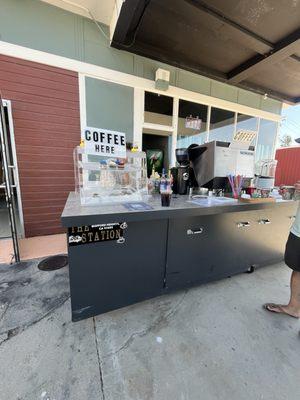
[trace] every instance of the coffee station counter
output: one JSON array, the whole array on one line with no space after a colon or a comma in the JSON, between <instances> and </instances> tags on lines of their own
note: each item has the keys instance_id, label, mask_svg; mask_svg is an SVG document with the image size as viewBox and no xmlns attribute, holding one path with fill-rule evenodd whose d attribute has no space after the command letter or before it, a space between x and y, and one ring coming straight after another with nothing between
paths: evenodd
<instances>
[{"instance_id":1,"label":"coffee station counter","mask_svg":"<svg viewBox=\"0 0 300 400\"><path fill-rule=\"evenodd\" d=\"M70 192L62 217L62 225L67 228L72 310L72 317L74 321L112 310L172 291L186 288L206 282L223 278L268 264L282 260L286 239L298 205L296 201L284 201L249 204L237 201L220 200L212 199L201 204L195 204L186 196L180 196L172 199L170 207L161 207L160 196L154 196L148 200L143 209L133 211L122 205L81 206L79 196Z\"/></svg>"},{"instance_id":2,"label":"coffee station counter","mask_svg":"<svg viewBox=\"0 0 300 400\"><path fill-rule=\"evenodd\" d=\"M141 210L129 211L122 203L118 204L105 204L97 206L81 206L79 197L75 192L71 192L68 198L62 214L62 223L64 227L88 225L93 224L115 222L117 218L119 220L125 219L127 221L143 221L169 218L221 214L231 212L260 210L272 208L278 208L295 204L295 202L279 200L272 202L255 203L251 204L233 199L226 201L218 200L218 198L213 198L202 204L195 204L189 196L185 195L173 195L170 207L161 207L161 199L159 194L151 196L146 200L150 210Z\"/></svg>"}]
</instances>

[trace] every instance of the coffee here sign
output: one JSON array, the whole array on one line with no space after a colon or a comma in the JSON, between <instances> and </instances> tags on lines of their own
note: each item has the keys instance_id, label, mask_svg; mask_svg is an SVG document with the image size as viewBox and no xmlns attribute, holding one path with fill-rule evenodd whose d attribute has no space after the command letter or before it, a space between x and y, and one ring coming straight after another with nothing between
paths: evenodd
<instances>
[{"instance_id":1,"label":"coffee here sign","mask_svg":"<svg viewBox=\"0 0 300 400\"><path fill-rule=\"evenodd\" d=\"M86 127L83 132L84 142L84 146L86 150L89 154L93 154L103 156L122 158L126 158L126 137L125 133L98 128Z\"/></svg>"}]
</instances>

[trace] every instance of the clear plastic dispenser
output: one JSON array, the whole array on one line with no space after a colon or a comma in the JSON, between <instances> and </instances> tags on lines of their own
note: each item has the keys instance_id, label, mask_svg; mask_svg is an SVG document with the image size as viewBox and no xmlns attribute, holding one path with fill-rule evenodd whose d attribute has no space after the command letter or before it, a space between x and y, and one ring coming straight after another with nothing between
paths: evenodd
<instances>
[{"instance_id":1,"label":"clear plastic dispenser","mask_svg":"<svg viewBox=\"0 0 300 400\"><path fill-rule=\"evenodd\" d=\"M79 193L82 205L93 205L117 203L137 201L143 201L148 194L147 181L146 153L142 152L134 152L126 151L126 159L114 158L110 158L89 154L84 147L77 146L74 150L74 165L76 192Z\"/></svg>"}]
</instances>

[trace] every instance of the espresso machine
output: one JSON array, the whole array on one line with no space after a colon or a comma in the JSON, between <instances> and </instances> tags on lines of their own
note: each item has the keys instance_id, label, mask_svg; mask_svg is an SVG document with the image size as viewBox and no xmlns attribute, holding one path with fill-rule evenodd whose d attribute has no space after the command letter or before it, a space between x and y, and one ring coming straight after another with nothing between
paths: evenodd
<instances>
[{"instance_id":1,"label":"espresso machine","mask_svg":"<svg viewBox=\"0 0 300 400\"><path fill-rule=\"evenodd\" d=\"M202 145L190 147L188 150L188 156L192 166L199 186L208 188L209 189L226 189L226 185L228 184L228 175L239 175L243 176L245 180L251 180L254 176L254 149L251 145L248 149L232 148L228 142L212 141Z\"/></svg>"},{"instance_id":2,"label":"espresso machine","mask_svg":"<svg viewBox=\"0 0 300 400\"><path fill-rule=\"evenodd\" d=\"M175 151L177 162L180 166L171 168L171 173L173 177L173 193L183 195L187 194L188 192L190 173L190 165L187 148L180 148Z\"/></svg>"}]
</instances>

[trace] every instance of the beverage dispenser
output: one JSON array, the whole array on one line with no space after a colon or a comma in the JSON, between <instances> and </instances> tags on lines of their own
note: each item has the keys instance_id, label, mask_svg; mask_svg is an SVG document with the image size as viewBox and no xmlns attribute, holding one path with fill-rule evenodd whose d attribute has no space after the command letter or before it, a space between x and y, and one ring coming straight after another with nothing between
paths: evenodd
<instances>
[{"instance_id":1,"label":"beverage dispenser","mask_svg":"<svg viewBox=\"0 0 300 400\"><path fill-rule=\"evenodd\" d=\"M265 160L261 160L256 163L255 172L255 185L257 189L264 189L271 190L274 188L275 182L275 176L277 164L277 160L272 159L269 159Z\"/></svg>"}]
</instances>

